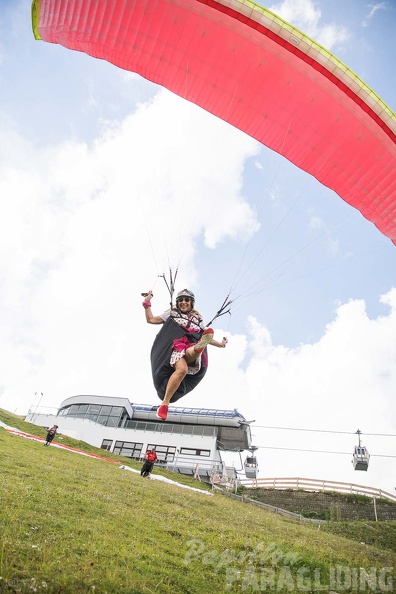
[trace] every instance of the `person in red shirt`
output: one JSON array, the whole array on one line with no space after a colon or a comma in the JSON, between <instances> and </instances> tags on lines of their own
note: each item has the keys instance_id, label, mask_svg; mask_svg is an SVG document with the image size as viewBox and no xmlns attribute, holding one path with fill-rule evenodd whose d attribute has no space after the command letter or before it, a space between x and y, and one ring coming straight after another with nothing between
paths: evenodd
<instances>
[{"instance_id":1,"label":"person in red shirt","mask_svg":"<svg viewBox=\"0 0 396 594\"><path fill-rule=\"evenodd\" d=\"M157 459L157 455L155 451L155 448L150 449L152 450L146 452L145 457L145 461L142 467L141 472L141 476L145 477L149 477L152 471L154 464Z\"/></svg>"}]
</instances>

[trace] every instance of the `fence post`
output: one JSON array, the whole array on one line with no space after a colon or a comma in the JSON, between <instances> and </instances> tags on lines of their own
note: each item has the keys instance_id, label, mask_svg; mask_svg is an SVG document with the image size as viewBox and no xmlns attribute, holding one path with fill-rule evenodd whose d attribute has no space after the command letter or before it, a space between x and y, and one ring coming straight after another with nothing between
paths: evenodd
<instances>
[{"instance_id":1,"label":"fence post","mask_svg":"<svg viewBox=\"0 0 396 594\"><path fill-rule=\"evenodd\" d=\"M200 482L199 471L199 464L196 464L195 466L194 479L199 480Z\"/></svg>"},{"instance_id":2,"label":"fence post","mask_svg":"<svg viewBox=\"0 0 396 594\"><path fill-rule=\"evenodd\" d=\"M375 519L376 523L378 521L377 512L376 503L376 499L374 494L373 497L373 503Z\"/></svg>"}]
</instances>

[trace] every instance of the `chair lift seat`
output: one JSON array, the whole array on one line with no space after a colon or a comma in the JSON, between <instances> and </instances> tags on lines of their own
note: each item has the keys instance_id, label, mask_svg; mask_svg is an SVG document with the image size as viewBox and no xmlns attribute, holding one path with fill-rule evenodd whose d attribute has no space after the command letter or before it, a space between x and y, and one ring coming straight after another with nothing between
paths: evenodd
<instances>
[{"instance_id":1,"label":"chair lift seat","mask_svg":"<svg viewBox=\"0 0 396 594\"><path fill-rule=\"evenodd\" d=\"M353 461L354 470L358 470L367 471L369 463L369 459L370 457L366 447L364 446L355 446L354 450Z\"/></svg>"},{"instance_id":2,"label":"chair lift seat","mask_svg":"<svg viewBox=\"0 0 396 594\"><path fill-rule=\"evenodd\" d=\"M247 457L244 466L245 474L247 478L256 478L257 476L257 461L255 457Z\"/></svg>"}]
</instances>

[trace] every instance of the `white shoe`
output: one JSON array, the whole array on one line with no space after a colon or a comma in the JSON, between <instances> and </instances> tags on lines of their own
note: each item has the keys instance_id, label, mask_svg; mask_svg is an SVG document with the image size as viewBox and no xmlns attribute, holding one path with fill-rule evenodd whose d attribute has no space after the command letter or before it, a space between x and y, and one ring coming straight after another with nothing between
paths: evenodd
<instances>
[{"instance_id":1,"label":"white shoe","mask_svg":"<svg viewBox=\"0 0 396 594\"><path fill-rule=\"evenodd\" d=\"M211 341L213 339L214 331L212 328L206 328L203 332L201 338L198 342L194 347L194 351L199 354L203 352L203 351Z\"/></svg>"}]
</instances>

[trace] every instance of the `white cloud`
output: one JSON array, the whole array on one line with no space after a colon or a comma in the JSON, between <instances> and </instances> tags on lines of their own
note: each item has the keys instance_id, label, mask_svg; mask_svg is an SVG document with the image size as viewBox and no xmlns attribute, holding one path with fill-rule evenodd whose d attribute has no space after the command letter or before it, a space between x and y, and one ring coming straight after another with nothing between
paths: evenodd
<instances>
[{"instance_id":1,"label":"white cloud","mask_svg":"<svg viewBox=\"0 0 396 594\"><path fill-rule=\"evenodd\" d=\"M375 319L369 319L363 300L353 300L337 306L334 320L328 324L319 341L292 348L273 344L268 330L253 318L249 319L246 348L250 357L242 378L237 379L240 395L240 410L250 419L256 419L256 425L353 433L361 429L363 443L372 455L369 474L363 476L354 471L350 462L354 446L357 442L357 436L327 433L266 430L253 427L254 441L260 448L258 455L261 460L262 476L305 476L356 483L364 479L364 483L393 491L393 474L384 469L391 469L394 461L379 456L395 454L392 439L364 435L368 433L385 433L396 434L394 394L396 383L396 345L394 339L396 331L396 289L381 297L382 302L390 307L388 313ZM307 454L264 449L273 447L335 452L334 454ZM233 366L227 376L226 385L233 385ZM231 396L227 390L221 401L225 407ZM234 347L232 338L227 348L241 350L240 342ZM336 452L352 453L350 457Z\"/></svg>"},{"instance_id":2,"label":"white cloud","mask_svg":"<svg viewBox=\"0 0 396 594\"><path fill-rule=\"evenodd\" d=\"M33 393L40 389L55 405L65 396L75 392L127 393L135 400L142 400L141 391L152 391L147 355L153 336L152 328L144 327L144 337L134 343L135 325L143 322L139 293L153 285L158 273L183 259L179 283L192 284L196 277L196 243L202 238L210 249L228 237L243 238L256 220L253 212L241 196L243 167L246 159L258 152L258 143L168 92L160 92L153 101L119 123L108 125L101 136L91 145L73 140L37 151L10 129L3 138L8 149L1 157L0 194L8 198L0 204L1 284L3 355L10 363L3 381L5 389L1 404L20 399L20 408L25 411ZM163 311L169 301L163 288L156 287L156 306ZM147 372L137 379L134 369Z\"/></svg>"},{"instance_id":3,"label":"white cloud","mask_svg":"<svg viewBox=\"0 0 396 594\"><path fill-rule=\"evenodd\" d=\"M286 401L290 407L290 418L297 414L296 400L312 407L309 415L306 409L302 412L307 422L317 424L318 420L317 414L323 405L326 409L326 415L321 420L322 425L340 426L340 410L347 420L353 417L354 411L358 412L359 418L371 426L382 419L388 389L396 380L396 372L392 365L396 355L396 346L391 344L396 324L396 291L394 290L381 298L382 302L390 305L390 314L373 320L369 319L363 301L354 300L338 306L334 321L327 326L321 339L313 344L304 344L293 349L272 345L267 334L255 323L250 325L254 343L258 342L259 346L255 348L247 373L256 386L267 385L271 386L271 393L279 396L279 402L276 398L272 409L284 418L288 416L288 411L283 409ZM365 402L376 402L374 407L360 409L356 406L361 400L363 394ZM389 384L389 372L393 380ZM329 402L333 405L328 409Z\"/></svg>"},{"instance_id":4,"label":"white cloud","mask_svg":"<svg viewBox=\"0 0 396 594\"><path fill-rule=\"evenodd\" d=\"M374 17L375 13L379 10L387 10L388 6L388 2L380 2L378 3L370 5L368 5L369 11L369 12L366 16L362 22L362 26L364 27L368 27L372 18Z\"/></svg>"},{"instance_id":5,"label":"white cloud","mask_svg":"<svg viewBox=\"0 0 396 594\"><path fill-rule=\"evenodd\" d=\"M325 243L328 253L335 255L340 252L340 243L338 239L332 236L333 229L326 224L323 219L311 211L309 222L309 227L314 230L318 233L320 237L325 237Z\"/></svg>"},{"instance_id":6,"label":"white cloud","mask_svg":"<svg viewBox=\"0 0 396 594\"><path fill-rule=\"evenodd\" d=\"M154 288L153 308L159 313L170 301L159 275L183 253L177 286L190 286L200 296L214 293L222 271L205 277L210 256L223 248L225 268L235 242L245 242L256 222L256 214L243 196L261 192L256 179L243 179L245 160L271 174L257 143L228 125L163 91L149 103L143 103L137 112L119 121L103 122L103 133L92 143L73 139L39 149L16 132L6 115L1 114L0 177L0 355L3 363L0 384L0 406L23 413L34 400L36 391L45 393L41 404L57 407L63 399L78 392L128 397L133 402L158 403L152 384L149 360L150 347L158 328L145 324L140 291ZM256 419L256 425L361 431L371 454L392 453L392 441L365 435L371 431L395 433L395 290L380 297L387 314L369 319L363 299L336 305L332 322L313 334L321 338L291 348L286 340L278 344L256 311L278 319L272 327L301 336L297 311L314 312L329 298L326 290L319 292L320 298L295 305L299 294L291 292L283 301L260 300L253 316L241 317L236 335L217 325L215 335L230 337L227 349L211 349L208 376L181 404L241 410L248 419ZM260 476L308 476L365 483L393 490L394 461L373 456L369 473L353 473L348 455L309 455L273 450L271 446L352 452L357 436L271 430L253 427L254 441L259 447ZM347 39L347 31L332 24L323 25L321 12L312 1L283 1L272 9L329 48ZM82 109L71 109L67 122L56 116L47 120L43 105L34 113L41 125L29 129L28 110L11 111L33 139L52 122L60 127L64 139L69 126L83 138L83 121L78 119L86 108L60 67L59 79L53 77L66 99ZM13 33L19 49L15 55L16 65L31 63L32 52L44 62L55 48L21 44L17 26ZM325 211L321 209L311 219L311 225L324 232L335 252L338 244L328 226ZM372 283L365 281L363 295L372 301L389 281L389 274ZM284 193L274 180L268 193L281 209L287 209ZM125 74L116 80L127 80L129 104L136 76ZM26 7L23 2L16 23L27 30ZM278 249L298 236L294 226L278 244ZM327 276L325 286L331 285L336 299L344 288ZM20 81L29 81L26 70L19 70ZM260 253L260 266L271 258ZM47 89L42 85L39 96L46 97ZM152 86L138 98L154 93ZM117 113L127 113L125 102ZM360 285L349 294L360 294Z\"/></svg>"},{"instance_id":7,"label":"white cloud","mask_svg":"<svg viewBox=\"0 0 396 594\"><path fill-rule=\"evenodd\" d=\"M284 0L283 2L267 7L273 12L277 14L285 20L289 22L326 48L330 50L336 45L345 42L350 37L346 27L333 24L321 24L322 15L321 11L312 0Z\"/></svg>"}]
</instances>

